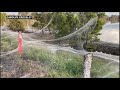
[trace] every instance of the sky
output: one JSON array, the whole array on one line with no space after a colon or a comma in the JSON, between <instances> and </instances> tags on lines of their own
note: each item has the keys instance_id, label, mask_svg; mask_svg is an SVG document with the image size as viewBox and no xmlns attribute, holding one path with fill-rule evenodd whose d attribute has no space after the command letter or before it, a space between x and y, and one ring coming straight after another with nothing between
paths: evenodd
<instances>
[{"instance_id":1,"label":"sky","mask_svg":"<svg viewBox=\"0 0 120 90\"><path fill-rule=\"evenodd\" d=\"M105 12L107 16L108 14L108 16L115 15L119 15L119 12ZM18 12L6 12L6 14L10 15L14 15L12 14L17 15L18 15Z\"/></svg>"},{"instance_id":2,"label":"sky","mask_svg":"<svg viewBox=\"0 0 120 90\"><path fill-rule=\"evenodd\" d=\"M12 14L17 15L18 15L18 12L4 12L8 15L14 15Z\"/></svg>"},{"instance_id":3,"label":"sky","mask_svg":"<svg viewBox=\"0 0 120 90\"><path fill-rule=\"evenodd\" d=\"M113 15L119 15L119 12L106 12L106 15L110 16Z\"/></svg>"}]
</instances>

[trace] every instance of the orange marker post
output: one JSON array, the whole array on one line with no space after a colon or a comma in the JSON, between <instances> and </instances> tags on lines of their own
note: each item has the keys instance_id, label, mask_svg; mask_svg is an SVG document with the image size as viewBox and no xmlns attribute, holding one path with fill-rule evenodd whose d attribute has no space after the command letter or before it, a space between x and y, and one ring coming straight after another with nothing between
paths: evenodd
<instances>
[{"instance_id":1,"label":"orange marker post","mask_svg":"<svg viewBox=\"0 0 120 90\"><path fill-rule=\"evenodd\" d=\"M22 38L22 31L19 31L18 36L18 52L20 56L22 53L22 43L23 45Z\"/></svg>"}]
</instances>

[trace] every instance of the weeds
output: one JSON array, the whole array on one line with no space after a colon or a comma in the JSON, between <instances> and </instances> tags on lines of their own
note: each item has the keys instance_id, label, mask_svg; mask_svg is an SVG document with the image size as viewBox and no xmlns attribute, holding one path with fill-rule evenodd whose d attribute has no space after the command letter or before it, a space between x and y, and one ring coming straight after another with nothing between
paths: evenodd
<instances>
[{"instance_id":1,"label":"weeds","mask_svg":"<svg viewBox=\"0 0 120 90\"><path fill-rule=\"evenodd\" d=\"M25 53L24 51L26 58L27 58L31 60L36 60L42 62L40 63L44 63L44 67L47 68L48 73L46 77L59 78L81 78L83 77L82 73L83 75L83 56L75 54L65 51L57 51L55 54L51 53L48 51L44 49L34 48L30 48L26 50L25 49ZM113 65L110 67L102 68L109 62L104 60L103 60L99 58L95 58L95 56L93 59L91 71L91 77L94 78L100 77L109 73L110 71L111 73L111 68L115 67ZM117 77L117 75L110 75L113 77ZM101 68L102 70L99 73L99 71Z\"/></svg>"},{"instance_id":2,"label":"weeds","mask_svg":"<svg viewBox=\"0 0 120 90\"><path fill-rule=\"evenodd\" d=\"M1 52L6 52L14 49L17 48L18 44L17 46L17 40L16 39L12 37L7 37L10 36L6 33L3 33L5 34L2 34L1 45Z\"/></svg>"},{"instance_id":3,"label":"weeds","mask_svg":"<svg viewBox=\"0 0 120 90\"><path fill-rule=\"evenodd\" d=\"M29 70L31 66L26 63L22 62L22 60L28 60L39 61L42 65L41 69L47 71L47 75L44 77L61 78L82 78L83 76L83 58L84 60L83 56L82 56L78 54L74 54L70 52L60 50L55 53L54 54L45 49L41 48L28 47L23 49L23 53L21 57L15 57L18 61L18 63L20 67L23 72L28 71L30 71ZM112 64L106 67L104 66L110 62L103 60L100 58L93 57L91 72L91 76L92 78L96 78L101 77L108 74L118 68L120 68ZM17 47L17 40L16 40L11 37L7 38L3 38L1 44L1 51L4 52L10 50L11 50ZM113 78L119 77L118 73L116 73L109 76L110 77L115 77ZM16 45L10 46L14 40L15 44ZM6 37L5 33L2 37Z\"/></svg>"}]
</instances>

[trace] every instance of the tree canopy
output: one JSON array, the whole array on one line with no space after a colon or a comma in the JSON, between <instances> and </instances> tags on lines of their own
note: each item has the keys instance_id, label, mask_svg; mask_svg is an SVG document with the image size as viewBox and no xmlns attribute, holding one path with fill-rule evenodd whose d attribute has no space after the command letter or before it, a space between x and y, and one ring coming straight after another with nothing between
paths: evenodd
<instances>
[{"instance_id":1,"label":"tree canopy","mask_svg":"<svg viewBox=\"0 0 120 90\"><path fill-rule=\"evenodd\" d=\"M0 26L2 26L6 20L6 13L2 13L1 11L0 16Z\"/></svg>"},{"instance_id":2,"label":"tree canopy","mask_svg":"<svg viewBox=\"0 0 120 90\"><path fill-rule=\"evenodd\" d=\"M25 27L22 21L17 19L10 19L9 22L8 26L9 28L10 29L14 31L18 31L19 30L24 31L25 29Z\"/></svg>"}]
</instances>

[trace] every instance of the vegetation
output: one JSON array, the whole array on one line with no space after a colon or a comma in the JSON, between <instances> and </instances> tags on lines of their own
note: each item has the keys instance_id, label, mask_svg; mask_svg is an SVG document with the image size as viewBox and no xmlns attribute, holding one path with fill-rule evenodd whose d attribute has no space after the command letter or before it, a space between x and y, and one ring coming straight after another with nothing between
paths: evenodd
<instances>
[{"instance_id":1,"label":"vegetation","mask_svg":"<svg viewBox=\"0 0 120 90\"><path fill-rule=\"evenodd\" d=\"M17 54L5 56L3 62L10 62L10 64L13 64L12 60L15 59L14 61L16 62L15 67L17 67L18 72L20 70L26 74L27 73L37 74L35 71L42 73L45 71L46 75L43 77L52 78L82 78L83 76L83 63L84 57L81 55L66 51L60 50L59 50L54 53L50 52L48 49L40 47L38 43L40 42L34 42L39 46L32 45L32 43L28 45L24 45L23 50L23 54L20 56ZM98 19L97 24L94 31L90 34L89 34L87 39L88 43L87 44L83 46L89 51L96 51L96 46L94 46L92 42L95 41L99 41L98 35L100 35L101 34L99 33L102 28L103 23L104 24L103 16L104 18L105 14L101 12L102 13L94 12L53 12L55 13L50 12L45 12L41 13L32 13L31 15L35 16L34 17L35 23L31 26L38 29L39 29L43 28L46 24L47 25L53 14L56 13L55 14L54 18L48 27L49 30L52 30L52 35L55 35L55 38L57 38L65 36L75 31L87 23L90 19L95 17L98 16ZM91 77L94 78L102 77L118 69L119 68L116 64L112 63L109 61L101 58L93 57L91 72ZM17 42L16 37L6 37L10 35L4 33L4 35L2 32L1 45L1 52L6 52L17 48ZM8 25L9 28L14 31L20 30L25 31L25 29L27 25L26 23L30 24L28 20L26 20L10 19ZM80 36L76 36L71 39L69 43L72 46L76 45L80 42L79 41ZM115 77L119 77L119 73L116 73L109 76L115 78ZM12 75L12 71L14 66L10 65L12 69L8 70ZM0 21L4 22L5 20L5 15L2 15L3 19ZM20 13L18 14L24 15L28 15L28 13L23 12L25 13ZM18 69L17 65L21 65ZM18 75L20 73L18 73L14 75ZM44 70L43 71L39 72L40 70ZM29 34L25 34L28 35L29 38ZM26 42L27 44L27 40L26 38ZM28 42L32 42L31 40ZM37 77L41 77L43 76L39 76ZM30 63L33 62L35 63Z\"/></svg>"},{"instance_id":2,"label":"vegetation","mask_svg":"<svg viewBox=\"0 0 120 90\"><path fill-rule=\"evenodd\" d=\"M65 36L73 32L77 29L81 27L81 23L77 14L78 13L66 12L67 13L63 12L58 12L60 13L56 13L56 15L54 19L53 18L53 22L54 28L53 26L54 30L58 30L56 31L57 33L55 34L56 38L57 38Z\"/></svg>"},{"instance_id":3,"label":"vegetation","mask_svg":"<svg viewBox=\"0 0 120 90\"><path fill-rule=\"evenodd\" d=\"M98 19L97 24L94 30L91 34L93 34L91 35L93 36L88 38L92 40L93 38L93 41L99 41L100 39L99 40L98 35L100 35L100 31L102 30L102 26L106 23L105 22L103 18L105 17L105 13L97 13Z\"/></svg>"},{"instance_id":4,"label":"vegetation","mask_svg":"<svg viewBox=\"0 0 120 90\"><path fill-rule=\"evenodd\" d=\"M78 16L72 12L55 12L53 13L49 12L50 13L46 12L48 13L34 13L34 17L36 21L37 20L38 21L33 24L33 27L41 29L42 28L46 25L51 18L53 14L55 13L55 14L54 19L53 19L51 24L50 24L48 28L50 29L51 28L55 31L53 32L57 32L55 34L56 38L64 36L76 30L76 28L80 27L80 23L78 22L80 22Z\"/></svg>"},{"instance_id":5,"label":"vegetation","mask_svg":"<svg viewBox=\"0 0 120 90\"><path fill-rule=\"evenodd\" d=\"M111 63L104 59L101 60L101 58L93 57L93 59L91 71L91 77L94 78L101 78L102 75L102 77L112 72L115 72L115 69L118 69L119 66L116 66L114 63L110 64ZM111 77L114 78L120 77L119 76L119 72L108 76L107 78ZM113 69L114 69L114 70L113 71Z\"/></svg>"},{"instance_id":6,"label":"vegetation","mask_svg":"<svg viewBox=\"0 0 120 90\"><path fill-rule=\"evenodd\" d=\"M81 78L83 77L82 73L83 75L83 56L76 54L70 53L72 52L63 51L59 51L55 54L52 53L47 50L44 49L34 48L33 47L28 49L26 47L25 51L27 52L24 52L24 57L22 58L26 59L25 58L30 60L39 61L42 63L43 63L43 68L46 69L47 69L47 76L44 77L60 78ZM105 65L109 62L105 60L102 60L99 58L94 57L93 60L92 65L91 76L92 78L101 77L111 72L112 72L112 70L115 65L110 65L110 67L109 67ZM118 73L113 75L111 76L113 77L118 77ZM116 68L118 68L117 66Z\"/></svg>"},{"instance_id":7,"label":"vegetation","mask_svg":"<svg viewBox=\"0 0 120 90\"><path fill-rule=\"evenodd\" d=\"M88 37L87 40L86 44L87 46L87 42L97 41L101 40L98 37L99 34L100 36L100 30L102 30L102 27L105 22L103 18L105 17L105 13L101 12L54 12L55 14L55 16L52 22L49 27L49 28L53 28L51 29L56 33L54 33L56 38L62 37L67 35L75 31L87 23L90 19L95 17L98 16L98 19L97 24L94 31L90 34L86 37ZM44 27L48 22L53 13L49 12L50 13L34 13L34 17L36 21L33 25L33 27L40 29ZM79 39L81 36L76 37L78 38L72 38L69 42L70 46L77 46L79 43ZM88 49L86 45L86 49L90 51L94 51L92 49L94 49L91 45ZM89 49L90 47L91 49Z\"/></svg>"},{"instance_id":8,"label":"vegetation","mask_svg":"<svg viewBox=\"0 0 120 90\"><path fill-rule=\"evenodd\" d=\"M83 47L87 48L88 51L94 51L92 52L96 51L105 53L115 55L119 55L119 45L117 44L109 43L101 41L99 42L88 42L86 46ZM91 47L92 47L92 48L91 49Z\"/></svg>"},{"instance_id":9,"label":"vegetation","mask_svg":"<svg viewBox=\"0 0 120 90\"><path fill-rule=\"evenodd\" d=\"M42 12L40 13L32 13L32 15L35 21L33 25L31 26L34 28L39 29L37 30L41 29L46 25L47 25L51 18L53 14L52 12ZM48 26L50 32L50 29L52 25L52 23ZM42 34L44 34L44 30L42 30Z\"/></svg>"},{"instance_id":10,"label":"vegetation","mask_svg":"<svg viewBox=\"0 0 120 90\"><path fill-rule=\"evenodd\" d=\"M8 24L9 29L13 30L14 31L19 31L17 30L25 31L25 27L21 20L17 19L12 19L10 20L9 21L9 26Z\"/></svg>"},{"instance_id":11,"label":"vegetation","mask_svg":"<svg viewBox=\"0 0 120 90\"><path fill-rule=\"evenodd\" d=\"M6 14L1 12L0 13L0 26L2 26L6 20Z\"/></svg>"},{"instance_id":12,"label":"vegetation","mask_svg":"<svg viewBox=\"0 0 120 90\"><path fill-rule=\"evenodd\" d=\"M31 19L21 19L21 20L25 27L25 29L29 26L30 27L33 25L31 23L34 21ZM31 13L32 12L18 12L18 15L25 16L32 16Z\"/></svg>"},{"instance_id":13,"label":"vegetation","mask_svg":"<svg viewBox=\"0 0 120 90\"><path fill-rule=\"evenodd\" d=\"M8 37L9 35L5 33L2 35L1 42L1 52L5 52L10 51L17 48L17 40L13 37Z\"/></svg>"},{"instance_id":14,"label":"vegetation","mask_svg":"<svg viewBox=\"0 0 120 90\"><path fill-rule=\"evenodd\" d=\"M100 32L102 29L102 27L105 23L106 22L102 19L105 17L105 13L97 13L98 19L95 29L94 28L93 32L90 32L92 33L88 36L87 40L89 41L86 41L90 43L86 43L86 47L85 45L86 50L91 51L96 51L96 45L95 47L92 43L93 41L96 42L100 41L99 37L98 39L98 35L101 35Z\"/></svg>"}]
</instances>

